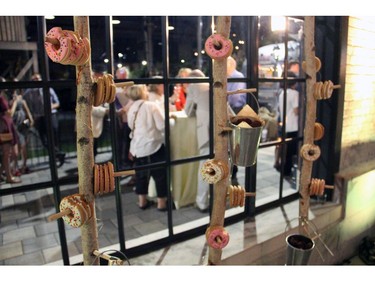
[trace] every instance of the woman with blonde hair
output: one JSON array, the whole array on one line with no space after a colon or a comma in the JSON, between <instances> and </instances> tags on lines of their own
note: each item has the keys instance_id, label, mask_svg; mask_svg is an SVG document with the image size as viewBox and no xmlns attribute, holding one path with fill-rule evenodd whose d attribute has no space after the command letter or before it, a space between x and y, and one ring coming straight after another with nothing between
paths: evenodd
<instances>
[{"instance_id":1,"label":"woman with blonde hair","mask_svg":"<svg viewBox=\"0 0 375 281\"><path fill-rule=\"evenodd\" d=\"M129 88L127 95L133 102L127 114L128 121L128 125L131 130L131 135L130 152L133 158L136 167L164 161L165 157L164 132L165 124L164 113L156 103L148 100L148 93L146 85L134 85ZM151 206L152 202L147 199L150 176L154 179L156 187L157 199L157 209L160 211L167 211L166 203L167 195L167 177L165 168L154 168L156 169L136 170L136 193L138 196L138 204L141 209L144 210Z\"/></svg>"}]
</instances>

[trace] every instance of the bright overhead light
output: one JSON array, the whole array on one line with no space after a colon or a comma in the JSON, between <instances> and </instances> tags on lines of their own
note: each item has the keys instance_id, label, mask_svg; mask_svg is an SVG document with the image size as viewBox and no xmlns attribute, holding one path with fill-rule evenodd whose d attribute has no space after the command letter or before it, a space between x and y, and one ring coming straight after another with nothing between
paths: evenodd
<instances>
[{"instance_id":1,"label":"bright overhead light","mask_svg":"<svg viewBox=\"0 0 375 281\"><path fill-rule=\"evenodd\" d=\"M174 26L168 26L168 30L174 30L175 29Z\"/></svg>"},{"instance_id":2,"label":"bright overhead light","mask_svg":"<svg viewBox=\"0 0 375 281\"><path fill-rule=\"evenodd\" d=\"M109 62L109 59L105 58L107 59L104 59L104 62L107 63Z\"/></svg>"},{"instance_id":3,"label":"bright overhead light","mask_svg":"<svg viewBox=\"0 0 375 281\"><path fill-rule=\"evenodd\" d=\"M55 18L55 16L45 16L45 19L50 20L56 19Z\"/></svg>"},{"instance_id":4,"label":"bright overhead light","mask_svg":"<svg viewBox=\"0 0 375 281\"><path fill-rule=\"evenodd\" d=\"M118 57L121 58L123 57L123 54L122 53L118 53Z\"/></svg>"},{"instance_id":5,"label":"bright overhead light","mask_svg":"<svg viewBox=\"0 0 375 281\"><path fill-rule=\"evenodd\" d=\"M120 20L112 20L112 24L120 24L121 23Z\"/></svg>"}]
</instances>

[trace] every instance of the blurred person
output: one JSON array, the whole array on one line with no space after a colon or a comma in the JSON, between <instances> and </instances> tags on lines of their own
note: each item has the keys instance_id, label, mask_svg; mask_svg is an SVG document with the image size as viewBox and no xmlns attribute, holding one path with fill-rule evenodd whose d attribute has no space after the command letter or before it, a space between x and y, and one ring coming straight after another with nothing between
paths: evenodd
<instances>
[{"instance_id":1,"label":"blurred person","mask_svg":"<svg viewBox=\"0 0 375 281\"><path fill-rule=\"evenodd\" d=\"M37 130L39 134L40 139L44 147L48 150L48 137L46 124L47 124L45 115L44 111L43 88L30 88L25 91L23 97L27 103L32 114L34 119L34 126ZM53 88L49 88L51 104L51 121L53 133L54 143L55 147L54 148L56 156L59 161L59 168L63 165L65 161L65 153L59 149L59 140L58 133L59 127L57 115L60 104L58 97L56 93ZM32 81L41 81L41 76L37 73L32 76Z\"/></svg>"},{"instance_id":2,"label":"blurred person","mask_svg":"<svg viewBox=\"0 0 375 281\"><path fill-rule=\"evenodd\" d=\"M163 161L165 161L165 151L164 136L165 122L164 113L159 106L155 102L149 101L149 94L145 85L134 85L129 88L128 93L129 98L134 101L129 110L127 116L129 126L131 130L131 135L130 152L134 160L135 166L141 166ZM157 209L160 211L167 211L167 202L168 187L166 170L163 166L162 168L143 170L136 170L136 178L135 191L138 196L138 206L143 210L149 208L153 203L147 199L150 176L155 181L157 197Z\"/></svg>"},{"instance_id":3,"label":"blurred person","mask_svg":"<svg viewBox=\"0 0 375 281\"><path fill-rule=\"evenodd\" d=\"M284 111L284 86L281 87L279 97L279 118L282 123L283 119L285 113L285 126L286 138L294 138L298 136L299 100L299 93L296 89L297 85L297 81L287 81L286 103L286 107ZM285 160L284 169L282 172L284 176L288 177L292 176L293 157L297 155L297 148L298 144L294 142L288 142L286 148ZM279 147L276 147L274 168L279 171L281 166L281 151ZM288 77L296 78L296 76L293 72L289 71L287 73Z\"/></svg>"},{"instance_id":4,"label":"blurred person","mask_svg":"<svg viewBox=\"0 0 375 281\"><path fill-rule=\"evenodd\" d=\"M5 96L4 91L1 91L0 98L0 144L2 155L0 174L1 178L3 178L3 172L5 175L5 179L6 183L20 183L21 181L19 177L15 177L12 173L11 168L11 158L13 149L18 143L18 138L16 130L12 119L8 102ZM5 82L4 78L0 77L0 81Z\"/></svg>"},{"instance_id":5,"label":"blurred person","mask_svg":"<svg viewBox=\"0 0 375 281\"><path fill-rule=\"evenodd\" d=\"M92 127L93 139L93 146L94 158L98 153L98 145L99 139L102 134L103 130L103 121L105 116L109 114L109 107L108 103L104 103L104 104L98 106L94 106L92 107L91 116Z\"/></svg>"},{"instance_id":6,"label":"blurred person","mask_svg":"<svg viewBox=\"0 0 375 281\"><path fill-rule=\"evenodd\" d=\"M187 88L188 84L186 83L180 83L182 84L177 84L175 85L173 94L171 98L172 99L174 103L177 111L180 111L184 109L186 102ZM178 70L177 78L185 78L189 76L189 73L193 70L190 68L182 68Z\"/></svg>"},{"instance_id":7,"label":"blurred person","mask_svg":"<svg viewBox=\"0 0 375 281\"><path fill-rule=\"evenodd\" d=\"M116 120L118 135L118 149L117 153L119 156L119 166L121 170L133 167L133 162L129 156L130 142L131 140L129 135L131 131L128 125L127 114L130 107L133 102L127 95L127 87L116 87L116 97L114 102L116 111ZM125 66L116 70L116 79L127 79L129 75L129 70ZM127 185L135 184L135 176L132 176L130 180Z\"/></svg>"},{"instance_id":8,"label":"blurred person","mask_svg":"<svg viewBox=\"0 0 375 281\"><path fill-rule=\"evenodd\" d=\"M164 104L165 95L164 88L164 84L149 84L148 89L149 95L148 96L149 101L152 101L156 103L161 109L164 112L165 105ZM169 112L173 112L176 111L176 106L174 105L174 101L173 99L169 99ZM160 76L154 76L152 78L157 79L161 79L164 77Z\"/></svg>"},{"instance_id":9,"label":"blurred person","mask_svg":"<svg viewBox=\"0 0 375 281\"><path fill-rule=\"evenodd\" d=\"M209 132L210 120L209 116L210 112L209 103L209 83L190 83L187 87L187 94L185 108L184 109L188 117L196 116L197 138L199 153L199 155L205 155L209 154L209 138L210 140ZM195 203L198 210L202 212L207 212L209 207L209 184L205 182L198 171L198 182L196 199ZM188 77L205 77L204 73L199 69L195 69L190 72ZM206 160L200 160L199 167L199 172L203 165Z\"/></svg>"},{"instance_id":10,"label":"blurred person","mask_svg":"<svg viewBox=\"0 0 375 281\"><path fill-rule=\"evenodd\" d=\"M240 94L236 94L228 95L228 102L230 107L236 115L246 104L246 96L245 92ZM229 56L227 59L227 79L234 78L244 78L244 76L241 72L237 70L237 63L233 57ZM227 92L230 92L242 89L246 89L246 82L227 82ZM231 180L233 185L239 185L237 177L238 167L234 164L231 173Z\"/></svg>"},{"instance_id":11,"label":"blurred person","mask_svg":"<svg viewBox=\"0 0 375 281\"><path fill-rule=\"evenodd\" d=\"M236 115L246 104L246 93L242 93L240 94L236 94L228 95L228 101L230 106L235 113ZM236 69L237 67L237 63L233 57L229 56L227 59L227 77L228 79L235 78L244 78L244 76L241 72ZM230 92L242 89L246 89L246 83L244 82L228 82L227 85L227 92Z\"/></svg>"},{"instance_id":12,"label":"blurred person","mask_svg":"<svg viewBox=\"0 0 375 281\"><path fill-rule=\"evenodd\" d=\"M29 173L29 169L27 165L27 150L28 134L30 129L34 124L34 120L31 113L27 103L23 98L22 91L15 90L13 94L13 99L11 102L11 115L13 119L17 133L19 141L17 149L20 153L22 161L22 165L20 171L13 172L16 175ZM14 162L14 169L18 168L18 153L16 153L13 160Z\"/></svg>"}]
</instances>

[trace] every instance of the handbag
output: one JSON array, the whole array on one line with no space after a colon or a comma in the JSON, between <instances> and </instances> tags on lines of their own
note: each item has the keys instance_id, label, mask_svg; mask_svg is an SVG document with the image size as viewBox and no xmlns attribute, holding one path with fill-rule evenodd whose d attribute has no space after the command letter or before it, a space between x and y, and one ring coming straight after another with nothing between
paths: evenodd
<instances>
[{"instance_id":1,"label":"handbag","mask_svg":"<svg viewBox=\"0 0 375 281\"><path fill-rule=\"evenodd\" d=\"M1 133L0 136L0 143L3 143L8 142L13 140L13 134L11 133Z\"/></svg>"},{"instance_id":2,"label":"handbag","mask_svg":"<svg viewBox=\"0 0 375 281\"><path fill-rule=\"evenodd\" d=\"M24 134L27 133L27 132L30 128L30 121L29 119L25 119L22 123L19 124L17 129L18 129L19 132Z\"/></svg>"}]
</instances>

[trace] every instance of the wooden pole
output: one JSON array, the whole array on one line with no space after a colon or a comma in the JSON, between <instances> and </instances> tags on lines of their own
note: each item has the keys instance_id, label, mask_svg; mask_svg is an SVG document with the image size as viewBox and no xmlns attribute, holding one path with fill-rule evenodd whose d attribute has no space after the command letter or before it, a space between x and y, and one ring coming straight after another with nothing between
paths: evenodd
<instances>
[{"instance_id":1,"label":"wooden pole","mask_svg":"<svg viewBox=\"0 0 375 281\"><path fill-rule=\"evenodd\" d=\"M227 59L222 60L213 60L213 73L214 87L213 91L214 97L214 138L215 146L214 144L215 159L228 164L228 139L226 134L221 134L223 128L227 126L228 117L227 110ZM227 189L229 184L228 176L223 179L214 185L214 192L212 215L211 214L210 226L223 226L225 214L226 205ZM219 16L217 19L216 29L218 34L221 34L224 38L229 38L229 35L231 23L231 16ZM221 260L222 250L209 247L208 265L213 265L218 264Z\"/></svg>"},{"instance_id":2,"label":"wooden pole","mask_svg":"<svg viewBox=\"0 0 375 281\"><path fill-rule=\"evenodd\" d=\"M309 16L305 18L304 37L305 48L304 50L306 65L306 115L304 131L304 144L313 144L314 140L314 127L316 116L316 110L317 104L314 96L314 85L316 82L315 48L314 38L315 24L315 17ZM308 221L308 213L310 205L309 185L311 181L311 177L313 162L304 160L303 158L302 163L299 193L300 193L299 214L299 230L302 235L306 230L304 221Z\"/></svg>"},{"instance_id":3,"label":"wooden pole","mask_svg":"<svg viewBox=\"0 0 375 281\"><path fill-rule=\"evenodd\" d=\"M76 67L77 90L76 111L77 145L77 155L78 175L79 193L85 195L85 199L94 206L94 212L91 218L81 228L81 233L83 257L84 265L98 265L99 263L93 252L99 248L98 243L98 237L95 208L95 198L93 193L94 189L93 176L94 159L93 152L93 139L91 121L91 114L93 99L93 84L91 66L91 58L85 65ZM74 16L74 29L82 37L86 37L90 42L89 21L89 17L85 16Z\"/></svg>"}]
</instances>

